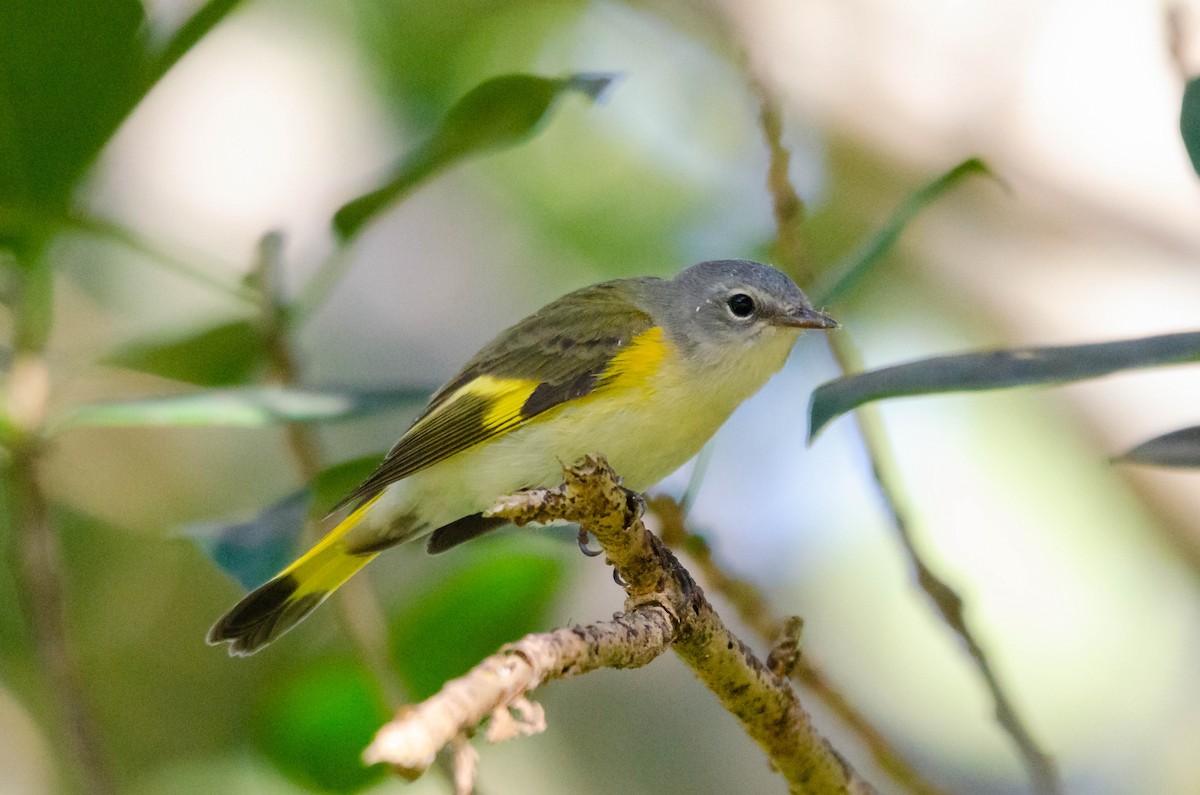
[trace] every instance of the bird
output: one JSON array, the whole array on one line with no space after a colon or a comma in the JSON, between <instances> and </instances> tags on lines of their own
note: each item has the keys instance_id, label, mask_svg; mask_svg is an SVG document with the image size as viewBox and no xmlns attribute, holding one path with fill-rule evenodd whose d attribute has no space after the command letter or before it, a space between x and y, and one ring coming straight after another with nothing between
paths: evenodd
<instances>
[{"instance_id":1,"label":"bird","mask_svg":"<svg viewBox=\"0 0 1200 795\"><path fill-rule=\"evenodd\" d=\"M206 637L209 645L228 643L231 656L252 655L294 627L332 593L384 549L423 537L429 553L441 553L505 524L505 520L484 515L500 496L531 488L558 485L563 465L589 454L603 454L630 490L644 492L692 458L735 410L782 368L799 334L806 329L835 329L837 322L813 306L792 279L774 267L747 259L701 261L670 278L642 277L606 281L568 293L497 335L440 388L374 471L333 510L350 512L304 555L241 600L215 623Z\"/></svg>"}]
</instances>

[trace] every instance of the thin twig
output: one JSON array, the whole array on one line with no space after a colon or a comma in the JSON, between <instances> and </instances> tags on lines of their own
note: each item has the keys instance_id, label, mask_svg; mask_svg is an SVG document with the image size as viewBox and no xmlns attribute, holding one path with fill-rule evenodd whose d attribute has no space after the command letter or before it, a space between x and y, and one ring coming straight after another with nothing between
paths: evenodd
<instances>
[{"instance_id":1,"label":"thin twig","mask_svg":"<svg viewBox=\"0 0 1200 795\"><path fill-rule=\"evenodd\" d=\"M227 281L213 274L217 270L231 270L212 260L212 255L205 255L206 263L196 264L188 257L177 254L166 247L123 225L111 220L83 214L47 214L0 204L0 229L32 230L49 235L62 232L74 232L91 236L99 240L119 245L144 256L154 265L205 288L244 303L253 303L256 297L253 291L241 284Z\"/></svg>"},{"instance_id":2,"label":"thin twig","mask_svg":"<svg viewBox=\"0 0 1200 795\"><path fill-rule=\"evenodd\" d=\"M762 81L751 74L748 78L749 87L759 101L759 123L769 155L767 178L767 188L773 200L773 210L776 228L775 254L780 261L785 263L799 284L809 284L813 279L801 232L801 226L805 217L805 205L792 184L789 174L790 152L782 142L783 120L780 104L774 92Z\"/></svg>"},{"instance_id":3,"label":"thin twig","mask_svg":"<svg viewBox=\"0 0 1200 795\"><path fill-rule=\"evenodd\" d=\"M392 666L387 641L386 622L381 607L366 578L360 577L347 581L334 596L342 626L357 647L360 657L372 672L387 702L392 705L403 702L403 690ZM300 369L288 331L281 284L283 238L278 232L271 232L260 241L259 258L254 278L261 297L261 316L271 381L286 386L297 386L301 380ZM312 482L324 468L322 451L318 435L308 424L289 423L284 426L287 443L304 483Z\"/></svg>"},{"instance_id":4,"label":"thin twig","mask_svg":"<svg viewBox=\"0 0 1200 795\"><path fill-rule=\"evenodd\" d=\"M464 731L472 731L485 716L503 714L527 700L528 691L550 679L574 675L601 667L637 667L671 647L738 720L748 735L757 742L794 793L874 792L815 730L786 680L773 674L721 621L699 588L671 552L641 521L641 499L622 488L616 475L602 458L587 457L564 471L565 483L557 489L538 489L500 498L488 515L501 516L519 525L530 522L573 521L596 538L626 589L625 613L610 621L528 637L488 659L423 704L402 710L380 733L367 752L367 761L386 761L412 774L421 771L436 750Z\"/></svg>"},{"instance_id":5,"label":"thin twig","mask_svg":"<svg viewBox=\"0 0 1200 795\"><path fill-rule=\"evenodd\" d=\"M786 636L787 622L781 621L759 589L751 583L728 575L714 559L711 549L704 539L688 530L683 506L669 497L661 495L649 500L649 508L660 521L659 534L665 543L686 553L708 587L723 596L737 612L739 619L766 642L776 643L781 635ZM917 795L941 795L942 791L928 781L908 763L888 739L829 679L807 653L801 653L790 675L818 698L841 722L855 733L880 768L908 791Z\"/></svg>"},{"instance_id":6,"label":"thin twig","mask_svg":"<svg viewBox=\"0 0 1200 795\"><path fill-rule=\"evenodd\" d=\"M960 596L935 574L913 544L906 515L899 507L900 490L888 475L882 459L888 458L888 450L882 430L876 423L864 418L871 411L860 409L856 414L861 435L872 463L873 476L921 587L936 604L944 620L964 641L994 700L998 723L1011 736L1028 770L1037 792L1043 795L1052 795L1061 791L1061 783L1052 760L1038 745L1019 717L998 681L985 654L966 625ZM778 125L769 124L770 116L778 113L776 100L766 85L752 78L751 87L762 103L763 132L772 155L771 177L767 181L777 205L790 203L796 195L790 184L781 184L777 177L782 159L777 150L787 151L782 143ZM799 234L797 226L791 223L776 209L777 235L781 243L781 253L793 250L795 259L781 262L806 287L807 264L802 257L800 244L782 244ZM855 370L849 339L843 334L826 336L843 373Z\"/></svg>"},{"instance_id":7,"label":"thin twig","mask_svg":"<svg viewBox=\"0 0 1200 795\"><path fill-rule=\"evenodd\" d=\"M985 652L966 622L961 596L932 570L917 547L906 512L901 506L903 499L893 473L897 470L876 410L873 406L862 406L853 413L871 464L873 477L885 507L913 568L919 585L936 606L944 621L961 639L979 671L994 702L997 721L1014 742L1031 776L1036 791L1045 795L1062 792L1062 785L1053 759L1042 750L1020 717L999 681ZM861 369L857 353L848 337L840 335L829 338L831 348L843 372L854 372Z\"/></svg>"},{"instance_id":8,"label":"thin twig","mask_svg":"<svg viewBox=\"0 0 1200 795\"><path fill-rule=\"evenodd\" d=\"M36 315L53 313L50 281L36 283L38 279L52 279L45 265L37 264L23 269L25 280L13 305L15 351L9 375L5 411L12 430L9 453L11 527L16 535L18 562L14 574L32 630L40 663L53 700L62 715L68 756L76 769L83 790L94 795L106 795L115 791L109 767L102 751L99 734L86 699L67 624L64 575L59 540L39 478L38 468L43 453L42 434L52 384L43 351L50 318Z\"/></svg>"}]
</instances>

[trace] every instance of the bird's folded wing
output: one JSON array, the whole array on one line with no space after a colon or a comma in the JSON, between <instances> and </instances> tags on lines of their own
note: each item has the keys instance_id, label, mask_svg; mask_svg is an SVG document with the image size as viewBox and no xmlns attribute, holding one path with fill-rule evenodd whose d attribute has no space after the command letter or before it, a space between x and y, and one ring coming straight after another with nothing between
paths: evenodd
<instances>
[{"instance_id":1,"label":"bird's folded wing","mask_svg":"<svg viewBox=\"0 0 1200 795\"><path fill-rule=\"evenodd\" d=\"M600 284L565 296L498 336L432 397L426 409L392 449L374 473L339 504L338 508L370 499L391 484L455 454L521 426L551 408L588 395L615 381L622 372L653 367L662 356L663 336L648 314L631 300L630 291L638 279Z\"/></svg>"}]
</instances>

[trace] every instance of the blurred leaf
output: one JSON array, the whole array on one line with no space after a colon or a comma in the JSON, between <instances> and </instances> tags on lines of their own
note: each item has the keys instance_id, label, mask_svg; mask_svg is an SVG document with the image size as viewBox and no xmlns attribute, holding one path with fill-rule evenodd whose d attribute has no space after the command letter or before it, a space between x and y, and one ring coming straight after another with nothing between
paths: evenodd
<instances>
[{"instance_id":1,"label":"blurred leaf","mask_svg":"<svg viewBox=\"0 0 1200 795\"><path fill-rule=\"evenodd\" d=\"M318 422L339 421L421 404L432 390L426 388L331 392L267 386L263 387L243 387L129 401L96 403L77 407L50 425L48 433L52 435L77 427L219 426L259 427L288 422Z\"/></svg>"},{"instance_id":2,"label":"blurred leaf","mask_svg":"<svg viewBox=\"0 0 1200 795\"><path fill-rule=\"evenodd\" d=\"M1115 459L1114 462L1143 464L1166 467L1193 468L1200 468L1200 426L1193 426L1164 434L1139 444Z\"/></svg>"},{"instance_id":3,"label":"blurred leaf","mask_svg":"<svg viewBox=\"0 0 1200 795\"><path fill-rule=\"evenodd\" d=\"M461 675L503 645L540 628L546 612L561 583L563 568L560 559L527 551L502 552L504 547L513 548L513 539L495 538L472 542L474 559L407 607L392 623L392 649L400 672L415 699L423 699L436 692L446 680Z\"/></svg>"},{"instance_id":4,"label":"blurred leaf","mask_svg":"<svg viewBox=\"0 0 1200 795\"><path fill-rule=\"evenodd\" d=\"M105 358L102 363L161 376L201 386L230 386L248 382L264 362L265 342L257 324L249 320L239 320L217 326L185 336L161 342L140 342L129 345Z\"/></svg>"},{"instance_id":5,"label":"blurred leaf","mask_svg":"<svg viewBox=\"0 0 1200 795\"><path fill-rule=\"evenodd\" d=\"M429 139L405 156L396 170L382 186L349 202L336 212L333 221L337 233L344 239L352 237L382 210L438 171L469 155L518 143L535 132L556 99L566 93L579 92L593 99L597 98L612 81L613 75L579 74L557 79L524 74L509 74L488 79L468 92L449 110Z\"/></svg>"},{"instance_id":6,"label":"blurred leaf","mask_svg":"<svg viewBox=\"0 0 1200 795\"><path fill-rule=\"evenodd\" d=\"M243 0L208 0L178 29L157 57L153 66L153 78L156 82L181 58L233 10L242 4Z\"/></svg>"},{"instance_id":7,"label":"blurred leaf","mask_svg":"<svg viewBox=\"0 0 1200 795\"><path fill-rule=\"evenodd\" d=\"M1200 361L1200 331L1086 345L1016 349L931 358L840 378L822 385L814 391L810 408L810 440L814 438L831 420L868 402L885 398L948 392L984 390L1028 385L1061 383L1096 377L1127 369Z\"/></svg>"},{"instance_id":8,"label":"blurred leaf","mask_svg":"<svg viewBox=\"0 0 1200 795\"><path fill-rule=\"evenodd\" d=\"M971 158L963 162L916 190L898 207L885 225L865 241L833 269L833 277L814 290L813 299L816 304L821 305L831 303L841 299L858 285L883 258L915 216L946 192L966 178L973 175L995 176L985 162L978 158Z\"/></svg>"},{"instance_id":9,"label":"blurred leaf","mask_svg":"<svg viewBox=\"0 0 1200 795\"><path fill-rule=\"evenodd\" d=\"M1200 77L1194 77L1187 82L1183 96L1181 109L1180 128L1184 143L1195 171L1200 175Z\"/></svg>"},{"instance_id":10,"label":"blurred leaf","mask_svg":"<svg viewBox=\"0 0 1200 795\"><path fill-rule=\"evenodd\" d=\"M312 503L312 491L306 488L289 495L269 506L248 521L197 523L188 525L182 530L183 534L195 540L198 546L221 568L248 590L258 586L283 569L296 555L296 548Z\"/></svg>"},{"instance_id":11,"label":"blurred leaf","mask_svg":"<svg viewBox=\"0 0 1200 795\"><path fill-rule=\"evenodd\" d=\"M249 590L264 582L291 562L298 554L298 543L308 517L321 518L376 468L384 455L378 454L345 461L325 469L307 486L275 502L250 519L195 523L183 528L182 533L190 538L222 569Z\"/></svg>"},{"instance_id":12,"label":"blurred leaf","mask_svg":"<svg viewBox=\"0 0 1200 795\"><path fill-rule=\"evenodd\" d=\"M383 460L385 454L381 452L342 462L326 469L316 477L310 487L314 495L313 514L321 518L325 515L373 472Z\"/></svg>"},{"instance_id":13,"label":"blurred leaf","mask_svg":"<svg viewBox=\"0 0 1200 795\"><path fill-rule=\"evenodd\" d=\"M7 0L0 4L0 202L57 211L66 207L78 179L149 86L145 35L146 21L142 4L136 0L58 0L48 3L37 0Z\"/></svg>"},{"instance_id":14,"label":"blurred leaf","mask_svg":"<svg viewBox=\"0 0 1200 795\"><path fill-rule=\"evenodd\" d=\"M307 788L336 793L356 792L380 780L386 774L382 767L367 768L361 761L361 752L390 715L368 672L357 663L347 660L331 660L311 665L285 678L269 691L256 711L254 733L257 748L292 779Z\"/></svg>"}]
</instances>

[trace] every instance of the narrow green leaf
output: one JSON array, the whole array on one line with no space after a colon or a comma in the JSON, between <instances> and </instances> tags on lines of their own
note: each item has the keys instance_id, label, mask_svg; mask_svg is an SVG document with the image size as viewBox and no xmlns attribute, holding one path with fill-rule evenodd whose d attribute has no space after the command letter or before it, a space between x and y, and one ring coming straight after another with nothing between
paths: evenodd
<instances>
[{"instance_id":1,"label":"narrow green leaf","mask_svg":"<svg viewBox=\"0 0 1200 795\"><path fill-rule=\"evenodd\" d=\"M310 487L314 496L312 515L319 517L323 517L370 475L383 460L385 452L374 454L348 460L327 468L316 477Z\"/></svg>"},{"instance_id":2,"label":"narrow green leaf","mask_svg":"<svg viewBox=\"0 0 1200 795\"><path fill-rule=\"evenodd\" d=\"M832 276L813 291L814 304L823 305L838 301L863 281L871 271L894 245L907 226L917 215L934 201L967 177L974 175L995 176L985 162L978 158L971 158L960 163L945 173L925 184L908 197L896 210L884 226L860 245L832 270Z\"/></svg>"},{"instance_id":3,"label":"narrow green leaf","mask_svg":"<svg viewBox=\"0 0 1200 795\"><path fill-rule=\"evenodd\" d=\"M337 211L333 220L334 228L343 240L353 237L382 210L437 172L472 154L516 144L534 133L556 100L564 94L578 92L595 100L614 78L610 75L578 74L563 78L548 78L524 74L509 74L486 80L465 94L448 112L430 138L406 155L397 168L381 186L351 201Z\"/></svg>"},{"instance_id":4,"label":"narrow green leaf","mask_svg":"<svg viewBox=\"0 0 1200 795\"><path fill-rule=\"evenodd\" d=\"M283 569L296 555L298 542L312 503L312 491L306 488L289 495L269 506L249 520L201 523L191 524L182 529L182 534L190 538L222 569L248 590L258 586Z\"/></svg>"},{"instance_id":5,"label":"narrow green leaf","mask_svg":"<svg viewBox=\"0 0 1200 795\"><path fill-rule=\"evenodd\" d=\"M145 35L146 21L143 6L138 0L6 0L0 3L0 202L48 210L65 210L80 177L149 86Z\"/></svg>"},{"instance_id":6,"label":"narrow green leaf","mask_svg":"<svg viewBox=\"0 0 1200 795\"><path fill-rule=\"evenodd\" d=\"M111 220L79 213L42 212L0 203L0 239L7 237L20 237L28 234L45 238L60 232L73 232L92 236L127 248L142 255L149 261L197 284L257 307L260 303L258 294L243 285L228 282L214 275L214 271L231 269L225 264L210 260L207 256L199 263L172 252L131 229Z\"/></svg>"},{"instance_id":7,"label":"narrow green leaf","mask_svg":"<svg viewBox=\"0 0 1200 795\"><path fill-rule=\"evenodd\" d=\"M840 378L822 385L814 391L810 407L810 441L834 418L866 403L885 398L949 392L984 390L1039 384L1055 384L1097 377L1128 369L1200 361L1200 331L1104 343L1055 347L1014 349L931 358Z\"/></svg>"},{"instance_id":8,"label":"narrow green leaf","mask_svg":"<svg viewBox=\"0 0 1200 795\"><path fill-rule=\"evenodd\" d=\"M336 659L313 664L276 682L257 706L254 717L254 743L259 750L290 778L309 790L337 793L357 792L382 779L386 772L383 767L366 768L361 760L361 752L390 715L382 697L368 672L356 661Z\"/></svg>"},{"instance_id":9,"label":"narrow green leaf","mask_svg":"<svg viewBox=\"0 0 1200 795\"><path fill-rule=\"evenodd\" d=\"M1183 96L1181 109L1180 126L1181 135L1192 164L1195 171L1200 175L1200 77L1194 77L1187 82Z\"/></svg>"},{"instance_id":10,"label":"narrow green leaf","mask_svg":"<svg viewBox=\"0 0 1200 795\"><path fill-rule=\"evenodd\" d=\"M102 363L157 375L201 386L231 386L248 382L257 372L265 360L265 342L257 324L249 320L238 320L164 341L140 342L124 347L104 359Z\"/></svg>"},{"instance_id":11,"label":"narrow green leaf","mask_svg":"<svg viewBox=\"0 0 1200 795\"><path fill-rule=\"evenodd\" d=\"M288 422L324 422L345 420L391 410L420 405L431 391L424 388L333 392L272 387L243 387L121 402L94 403L77 407L50 425L49 433L55 434L78 427L143 427L216 426L259 427Z\"/></svg>"},{"instance_id":12,"label":"narrow green leaf","mask_svg":"<svg viewBox=\"0 0 1200 795\"><path fill-rule=\"evenodd\" d=\"M1119 463L1129 463L1178 468L1200 468L1200 426L1193 426L1164 434L1141 443L1113 460Z\"/></svg>"},{"instance_id":13,"label":"narrow green leaf","mask_svg":"<svg viewBox=\"0 0 1200 795\"><path fill-rule=\"evenodd\" d=\"M504 644L540 628L550 603L558 591L563 573L561 559L531 552L521 539L495 537L472 542L463 552L472 555L464 567L410 604L393 620L391 637L396 664L414 698L422 699L436 692L446 680L460 675Z\"/></svg>"},{"instance_id":14,"label":"narrow green leaf","mask_svg":"<svg viewBox=\"0 0 1200 795\"><path fill-rule=\"evenodd\" d=\"M198 9L192 15L174 34L155 60L152 71L152 77L155 82L168 72L170 68L232 11L242 4L243 0L209 0Z\"/></svg>"}]
</instances>

